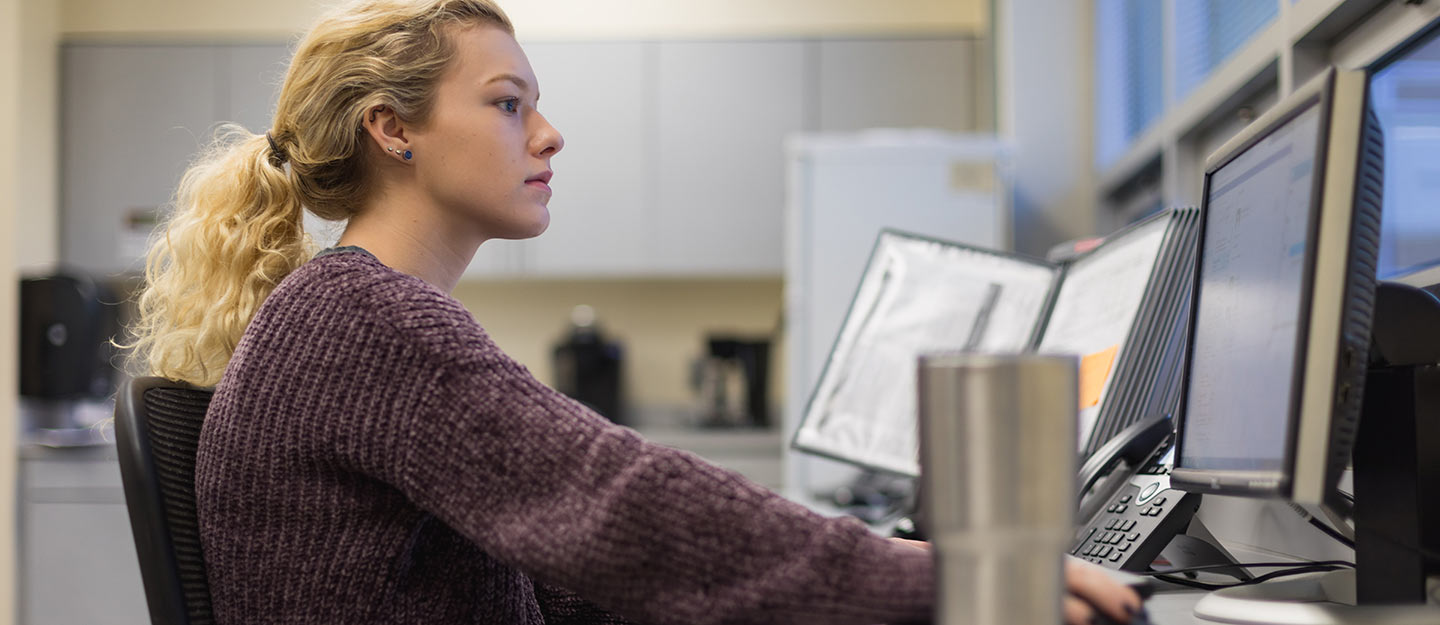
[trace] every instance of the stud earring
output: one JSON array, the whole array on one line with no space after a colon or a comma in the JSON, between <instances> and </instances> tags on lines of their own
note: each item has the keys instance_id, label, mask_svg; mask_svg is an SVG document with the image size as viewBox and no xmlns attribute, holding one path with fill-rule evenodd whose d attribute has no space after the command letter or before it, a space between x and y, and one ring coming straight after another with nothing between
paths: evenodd
<instances>
[{"instance_id":1,"label":"stud earring","mask_svg":"<svg viewBox=\"0 0 1440 625\"><path fill-rule=\"evenodd\" d=\"M405 150L403 154L403 158L408 161L412 159L413 153L409 150Z\"/></svg>"},{"instance_id":2,"label":"stud earring","mask_svg":"<svg viewBox=\"0 0 1440 625\"><path fill-rule=\"evenodd\" d=\"M387 147L387 151L392 152L394 152L394 148L392 147Z\"/></svg>"}]
</instances>

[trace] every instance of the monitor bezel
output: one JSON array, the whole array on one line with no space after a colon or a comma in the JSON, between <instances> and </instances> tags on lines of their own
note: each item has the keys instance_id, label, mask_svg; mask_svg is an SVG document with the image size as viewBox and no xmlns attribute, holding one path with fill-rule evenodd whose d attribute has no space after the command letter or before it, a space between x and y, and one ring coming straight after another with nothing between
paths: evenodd
<instances>
[{"instance_id":1,"label":"monitor bezel","mask_svg":"<svg viewBox=\"0 0 1440 625\"><path fill-rule=\"evenodd\" d=\"M1339 354L1347 348L1342 325L1346 317L1345 301L1348 278L1339 284L1316 284L1316 277L1324 268L1326 275L1346 275L1353 210L1344 210L1354 202L1356 179L1354 168L1343 172L1343 153L1357 154L1364 123L1366 77L1364 71L1338 71L1333 69L1305 84L1225 144L1206 161L1204 183L1205 208L1200 226L1189 337L1193 342L1202 294L1200 290L1208 213L1208 198L1214 173L1294 119L1318 105L1320 117L1315 170L1307 229L1312 245L1307 245L1290 393L1290 410L1286 416L1285 449L1279 470L1241 470L1185 467L1185 417L1190 391L1188 383L1182 385L1172 485L1185 491L1256 497L1284 497L1292 500L1320 503L1332 487L1325 456L1330 442L1329 428L1336 386L1346 384ZM1189 380L1194 350L1186 350L1183 379Z\"/></svg>"}]
</instances>

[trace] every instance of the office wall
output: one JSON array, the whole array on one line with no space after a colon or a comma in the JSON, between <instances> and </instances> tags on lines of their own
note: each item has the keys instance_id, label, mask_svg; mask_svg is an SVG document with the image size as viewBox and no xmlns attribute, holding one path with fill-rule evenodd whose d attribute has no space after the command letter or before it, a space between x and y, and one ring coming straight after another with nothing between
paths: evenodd
<instances>
[{"instance_id":1,"label":"office wall","mask_svg":"<svg viewBox=\"0 0 1440 625\"><path fill-rule=\"evenodd\" d=\"M741 0L499 0L516 25L521 39L606 39L804 35L982 33L987 25L989 0ZM271 35L287 37L316 17L328 3L315 0L254 0L247 2L212 0L63 0L63 27L67 36L109 36L141 33L159 36L208 37Z\"/></svg>"},{"instance_id":2,"label":"office wall","mask_svg":"<svg viewBox=\"0 0 1440 625\"><path fill-rule=\"evenodd\" d=\"M13 236L16 265L21 272L45 272L59 261L59 224L53 215L59 203L58 152L59 83L58 79L60 6L47 0L18 0L20 33L14 44L22 61L16 90L18 119L23 120L10 146L18 153L16 185L16 198Z\"/></svg>"},{"instance_id":3,"label":"office wall","mask_svg":"<svg viewBox=\"0 0 1440 625\"><path fill-rule=\"evenodd\" d=\"M16 591L15 563L16 559L17 470L16 411L18 400L17 346L16 341L18 284L15 278L15 255L0 251L0 625L9 625L15 621ZM19 137L23 126L21 115L22 69L21 42L25 29L22 17L22 0L0 0L0 136ZM19 195L17 187L22 153L12 145L10 149L0 150L0 225L14 222Z\"/></svg>"}]
</instances>

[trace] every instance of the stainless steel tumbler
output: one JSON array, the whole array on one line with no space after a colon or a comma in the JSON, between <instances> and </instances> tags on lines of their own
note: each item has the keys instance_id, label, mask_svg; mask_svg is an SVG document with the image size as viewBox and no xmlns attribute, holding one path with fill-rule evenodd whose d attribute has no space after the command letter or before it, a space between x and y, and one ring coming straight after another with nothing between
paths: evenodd
<instances>
[{"instance_id":1,"label":"stainless steel tumbler","mask_svg":"<svg viewBox=\"0 0 1440 625\"><path fill-rule=\"evenodd\" d=\"M1016 623L1060 623L1063 592L1063 553L1072 534L1078 404L1077 359L1067 355L949 353L921 355L918 365L919 418L921 445L921 520L937 556L937 625L1008 625Z\"/></svg>"}]
</instances>

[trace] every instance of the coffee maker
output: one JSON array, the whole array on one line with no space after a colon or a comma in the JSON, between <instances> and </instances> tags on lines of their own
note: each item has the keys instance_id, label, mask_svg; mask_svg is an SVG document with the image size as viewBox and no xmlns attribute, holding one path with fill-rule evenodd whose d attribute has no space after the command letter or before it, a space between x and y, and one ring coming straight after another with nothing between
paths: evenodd
<instances>
[{"instance_id":1,"label":"coffee maker","mask_svg":"<svg viewBox=\"0 0 1440 625\"><path fill-rule=\"evenodd\" d=\"M575 400L579 401L619 425L626 423L622 394L623 350L619 343L606 338L598 326L594 309L587 305L579 305L572 310L570 327L565 337L555 347L552 355L556 389Z\"/></svg>"},{"instance_id":2,"label":"coffee maker","mask_svg":"<svg viewBox=\"0 0 1440 625\"><path fill-rule=\"evenodd\" d=\"M724 335L712 335L706 338L707 354L697 362L693 384L700 398L699 425L706 427L750 427L767 428L771 425L769 403L769 371L770 339Z\"/></svg>"}]
</instances>

